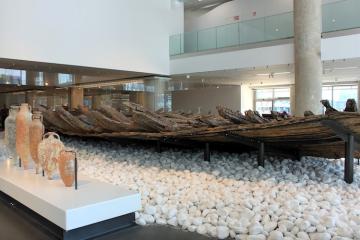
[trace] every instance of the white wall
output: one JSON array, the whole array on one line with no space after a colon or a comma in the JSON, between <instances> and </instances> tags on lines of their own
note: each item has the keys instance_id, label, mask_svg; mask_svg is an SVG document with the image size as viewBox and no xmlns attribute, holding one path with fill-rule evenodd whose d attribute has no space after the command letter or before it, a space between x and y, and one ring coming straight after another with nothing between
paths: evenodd
<instances>
[{"instance_id":1,"label":"white wall","mask_svg":"<svg viewBox=\"0 0 360 240\"><path fill-rule=\"evenodd\" d=\"M235 0L221 5L213 10L204 13L203 11L197 12L188 11L185 15L185 32L200 30L201 29L223 25L232 23L237 22L234 18L234 16L239 16L241 22L242 21L258 18L275 15L288 12L293 11L293 0ZM323 0L323 3L335 2L340 0ZM254 16L253 13L257 13Z\"/></svg>"},{"instance_id":2,"label":"white wall","mask_svg":"<svg viewBox=\"0 0 360 240\"><path fill-rule=\"evenodd\" d=\"M180 0L171 0L171 16L173 19L171 22L171 24L170 35L174 35L176 34L183 33L184 31L184 3Z\"/></svg>"},{"instance_id":3,"label":"white wall","mask_svg":"<svg viewBox=\"0 0 360 240\"><path fill-rule=\"evenodd\" d=\"M175 31L176 25L173 21L183 21L179 13L179 9L172 9L170 0L157 0L153 1L145 0L66 0L57 1L40 0L0 0L0 31L1 35L0 42L0 58L7 58L45 62L125 70L162 74L169 74L169 35ZM171 14L176 12L176 18ZM177 30L181 29L181 25Z\"/></svg>"},{"instance_id":4,"label":"white wall","mask_svg":"<svg viewBox=\"0 0 360 240\"><path fill-rule=\"evenodd\" d=\"M241 50L217 53L177 58L171 60L171 74L175 75L178 74L202 72L222 70L238 69L243 68L271 65L278 65L292 63L294 58L293 44L288 43L280 45L267 47L263 47Z\"/></svg>"},{"instance_id":5,"label":"white wall","mask_svg":"<svg viewBox=\"0 0 360 240\"><path fill-rule=\"evenodd\" d=\"M207 114L210 110L212 114L217 114L216 106L221 105L228 107L234 110L240 110L241 106L241 86L224 86L226 87L214 88L205 88L193 89L185 91L178 91L172 92L172 107L173 111L180 110L186 112L191 111L194 113L198 113Z\"/></svg>"}]
</instances>

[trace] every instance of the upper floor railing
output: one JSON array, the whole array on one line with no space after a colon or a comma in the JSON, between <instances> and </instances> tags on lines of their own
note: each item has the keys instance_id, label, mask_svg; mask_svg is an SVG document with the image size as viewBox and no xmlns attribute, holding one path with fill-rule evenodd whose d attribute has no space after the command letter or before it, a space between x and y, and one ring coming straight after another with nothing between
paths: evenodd
<instances>
[{"instance_id":1,"label":"upper floor railing","mask_svg":"<svg viewBox=\"0 0 360 240\"><path fill-rule=\"evenodd\" d=\"M290 38L294 37L293 20L293 11L281 14L248 20L201 30L193 32L186 32L182 34L174 35L170 37L170 56L216 49L240 46L244 44L265 42L274 40L278 40ZM323 33L356 28L360 28L360 0L345 0L322 5L322 21Z\"/></svg>"}]
</instances>

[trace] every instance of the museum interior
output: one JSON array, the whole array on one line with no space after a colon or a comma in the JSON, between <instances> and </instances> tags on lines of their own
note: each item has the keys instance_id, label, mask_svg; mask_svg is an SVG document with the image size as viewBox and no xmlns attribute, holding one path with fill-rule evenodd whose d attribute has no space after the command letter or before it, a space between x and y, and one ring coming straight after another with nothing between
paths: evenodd
<instances>
[{"instance_id":1,"label":"museum interior","mask_svg":"<svg viewBox=\"0 0 360 240\"><path fill-rule=\"evenodd\" d=\"M360 207L357 201L360 197L360 58L360 0L107 0L50 1L42 0L0 0L0 239L19 240L61 239L66 240L95 239L196 239L277 240L288 239L331 240L360 239Z\"/></svg>"}]
</instances>

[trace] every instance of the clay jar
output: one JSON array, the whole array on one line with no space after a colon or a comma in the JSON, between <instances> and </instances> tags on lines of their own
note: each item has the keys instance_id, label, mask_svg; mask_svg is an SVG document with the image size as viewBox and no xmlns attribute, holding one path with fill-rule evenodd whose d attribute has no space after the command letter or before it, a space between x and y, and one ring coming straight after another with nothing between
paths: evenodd
<instances>
[{"instance_id":1,"label":"clay jar","mask_svg":"<svg viewBox=\"0 0 360 240\"><path fill-rule=\"evenodd\" d=\"M38 155L38 148L39 144L41 141L44 134L45 129L43 123L43 117L41 112L34 112L32 118L32 122L30 126L30 150L31 156L35 164L36 168L36 173L37 175L40 171L40 161Z\"/></svg>"},{"instance_id":2,"label":"clay jar","mask_svg":"<svg viewBox=\"0 0 360 240\"><path fill-rule=\"evenodd\" d=\"M62 150L60 154L59 163L58 161L59 172L62 179L66 187L72 187L74 183L75 179L75 163L76 153L72 151L70 151Z\"/></svg>"},{"instance_id":3,"label":"clay jar","mask_svg":"<svg viewBox=\"0 0 360 240\"><path fill-rule=\"evenodd\" d=\"M54 172L56 171L57 167L57 163L59 159L60 155L60 152L64 149L64 145L61 141L59 135L53 132L49 132L44 135L43 138L38 147L38 155L40 162L41 165L49 180L53 179Z\"/></svg>"},{"instance_id":4,"label":"clay jar","mask_svg":"<svg viewBox=\"0 0 360 240\"><path fill-rule=\"evenodd\" d=\"M11 157L13 163L17 165L17 160L16 141L16 117L19 111L19 106L12 106L10 107L9 116L6 118L5 123L5 138L4 136L5 143L10 153L10 159Z\"/></svg>"},{"instance_id":5,"label":"clay jar","mask_svg":"<svg viewBox=\"0 0 360 240\"><path fill-rule=\"evenodd\" d=\"M31 156L30 151L30 140L29 133L31 121L31 108L28 104L24 103L20 105L20 110L18 113L16 117L16 147L17 153L22 161L22 165L26 171L29 167L30 160Z\"/></svg>"}]
</instances>

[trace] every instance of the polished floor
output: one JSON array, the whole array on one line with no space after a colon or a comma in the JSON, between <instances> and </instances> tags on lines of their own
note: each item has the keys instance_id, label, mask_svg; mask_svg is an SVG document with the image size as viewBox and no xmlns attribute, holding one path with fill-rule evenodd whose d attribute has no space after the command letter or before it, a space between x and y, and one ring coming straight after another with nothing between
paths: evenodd
<instances>
[{"instance_id":1,"label":"polished floor","mask_svg":"<svg viewBox=\"0 0 360 240\"><path fill-rule=\"evenodd\" d=\"M36 225L31 224L27 218L23 218L18 209L1 201L0 202L0 240L53 240L50 236L33 226ZM102 237L96 238L96 240L131 240L135 239L148 240L168 239L177 240L208 240L209 238L201 235L161 226L155 226L145 227L136 226L112 233Z\"/></svg>"}]
</instances>

